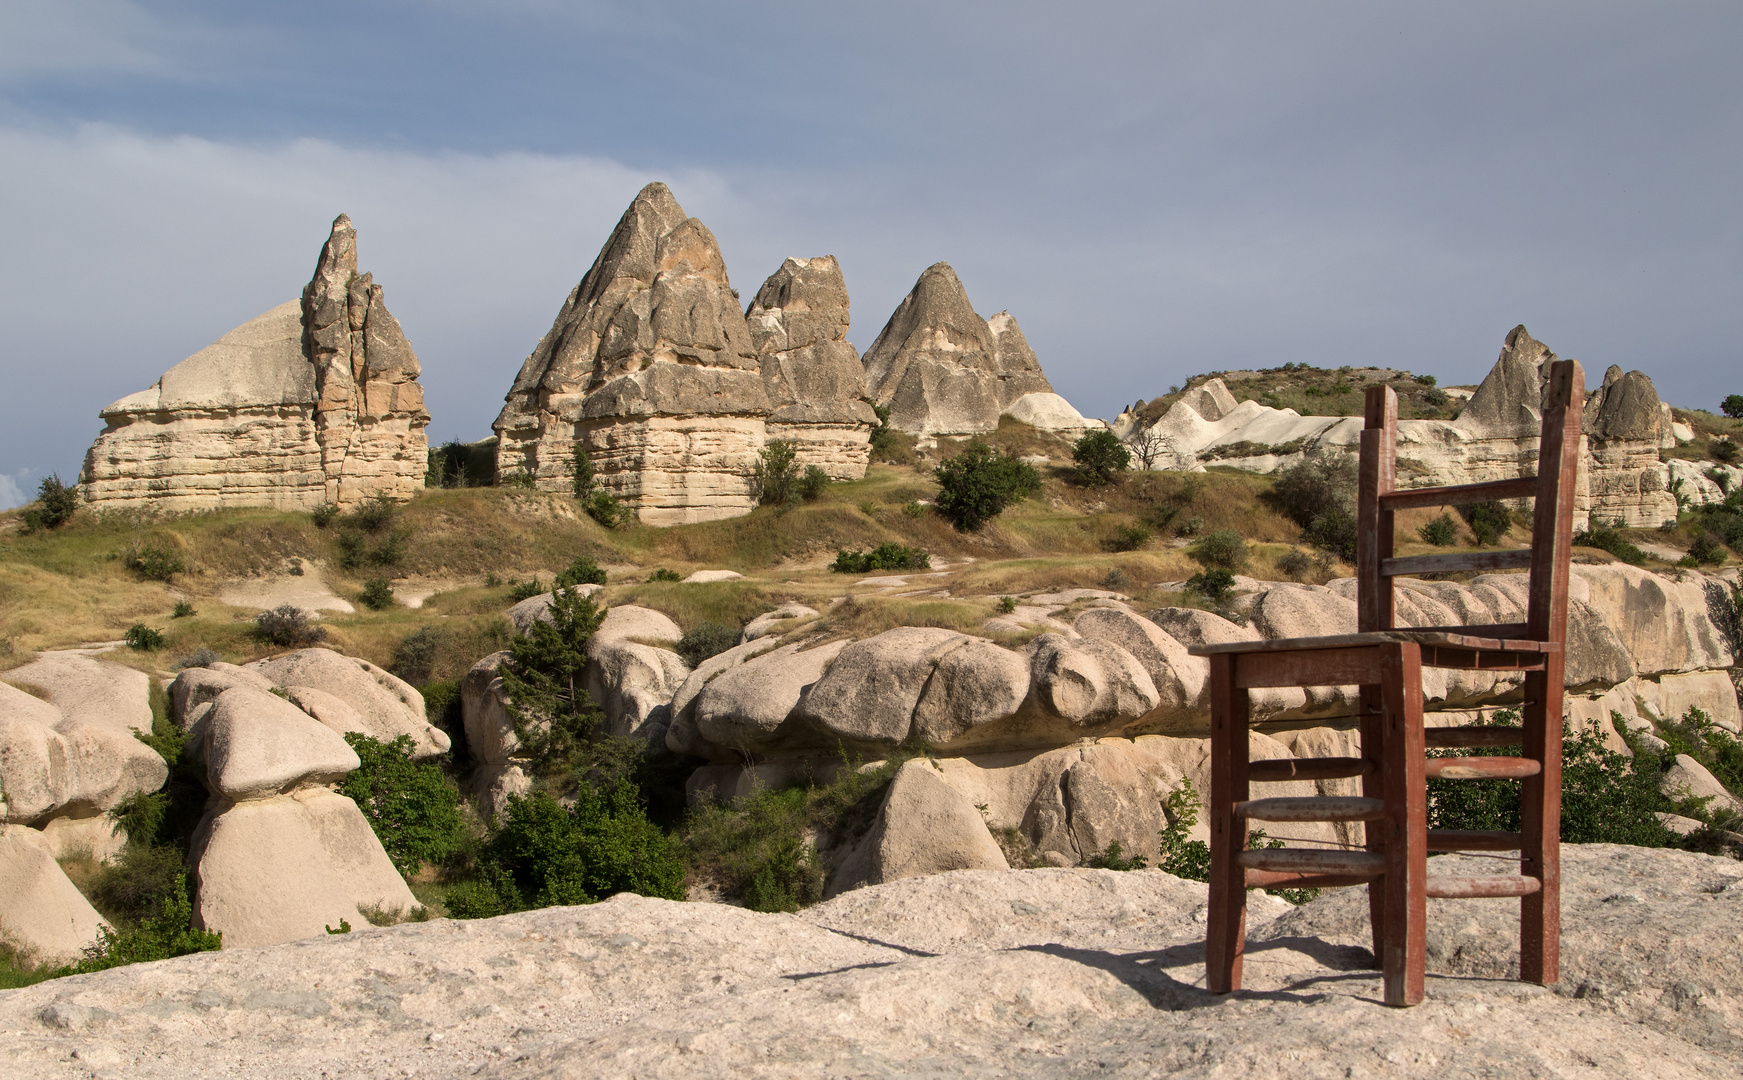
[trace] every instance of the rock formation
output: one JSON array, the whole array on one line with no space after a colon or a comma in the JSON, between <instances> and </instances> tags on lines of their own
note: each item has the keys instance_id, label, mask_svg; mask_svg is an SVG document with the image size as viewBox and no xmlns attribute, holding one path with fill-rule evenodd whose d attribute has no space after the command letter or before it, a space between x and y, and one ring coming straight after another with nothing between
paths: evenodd
<instances>
[{"instance_id":1,"label":"rock formation","mask_svg":"<svg viewBox=\"0 0 1743 1080\"><path fill-rule=\"evenodd\" d=\"M794 438L801 446L800 464L817 464L841 479L863 475L866 442L875 418L855 402L857 357L846 343L847 296L833 259L791 260L765 285L752 309L758 329L748 326L713 234L698 219L688 217L664 184L652 183L639 193L522 368L493 427L499 436L498 476L526 473L544 490L569 491L574 447L586 448L601 486L636 509L642 522L659 525L719 519L746 513L756 504L751 480L758 452L770 438Z\"/></svg>"},{"instance_id":2,"label":"rock formation","mask_svg":"<svg viewBox=\"0 0 1743 1080\"><path fill-rule=\"evenodd\" d=\"M864 357L866 389L873 402L891 408L891 425L918 435L974 435L996 430L999 418L1029 394L1054 393L1015 319L1004 311L985 321L976 314L957 275L946 262L929 267L897 308Z\"/></svg>"},{"instance_id":3,"label":"rock formation","mask_svg":"<svg viewBox=\"0 0 1743 1080\"><path fill-rule=\"evenodd\" d=\"M1508 334L1497 362L1455 420L1403 420L1399 422L1400 481L1407 486L1452 485L1515 477L1536 465L1543 367L1556 356L1520 326ZM1134 410L1121 415L1113 427L1124 438L1140 431L1164 445L1155 467L1190 470L1211 463L1264 472L1285 468L1318 449L1355 450L1362 425L1361 417L1301 416L1291 409L1275 409L1250 400L1236 404L1222 381L1214 378L1190 389L1160 418L1147 425ZM1588 392L1583 421L1586 445L1576 496L1576 526L1593 519L1651 527L1676 516L1675 500L1669 489L1673 470L1659 461L1659 449L1674 445L1669 407L1660 402L1649 377L1611 366L1600 385ZM1687 485L1694 494L1701 484L1692 478Z\"/></svg>"},{"instance_id":4,"label":"rock formation","mask_svg":"<svg viewBox=\"0 0 1743 1080\"><path fill-rule=\"evenodd\" d=\"M152 387L111 404L100 413L108 425L87 453L79 488L93 509L200 510L238 506L308 509L323 503L347 506L378 495L404 500L423 487L427 463L426 423L419 362L369 274L357 274L356 233L348 217L338 216L302 299L278 306L246 323L164 373Z\"/></svg>"},{"instance_id":5,"label":"rock formation","mask_svg":"<svg viewBox=\"0 0 1743 1080\"><path fill-rule=\"evenodd\" d=\"M1562 981L1550 989L1507 981L1517 963L1517 904L1500 900L1428 900L1427 1001L1408 1011L1380 1006L1363 889L1338 890L1297 909L1257 892L1249 899L1247 993L1223 998L1203 990L1204 886L1157 871L965 870L868 887L793 914L617 895L600 904L538 910L472 922L445 920L317 939L288 948L198 954L0 992L0 1050L17 1076L124 1075L139 1080L193 1080L233 1076L608 1077L1025 1076L1165 1076L1303 1080L1333 1077L1651 1077L1655 1080L1711 1080L1743 1069L1736 1010L1743 983L1729 949L1743 931L1743 867L1724 857L1603 845L1567 845L1562 852ZM1441 856L1464 873L1492 873L1493 861Z\"/></svg>"}]
</instances>

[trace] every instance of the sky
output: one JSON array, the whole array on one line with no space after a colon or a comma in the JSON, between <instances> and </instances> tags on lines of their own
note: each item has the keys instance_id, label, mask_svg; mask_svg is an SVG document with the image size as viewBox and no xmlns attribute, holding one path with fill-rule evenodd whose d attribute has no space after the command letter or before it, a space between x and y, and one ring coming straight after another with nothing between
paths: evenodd
<instances>
[{"instance_id":1,"label":"sky","mask_svg":"<svg viewBox=\"0 0 1743 1080\"><path fill-rule=\"evenodd\" d=\"M422 361L432 442L485 437L515 374L639 187L657 178L718 236L734 285L747 299L786 256L837 255L853 301L851 340L863 351L927 265L950 261L980 314L1015 314L1056 389L1086 414L1108 417L1199 372L1297 363L1400 366L1453 384L1479 380L1517 323L1598 378L1609 364L1646 371L1671 403L1713 409L1743 378L1743 4L1717 3L994 3L806 3L306 0L294 5L106 0L0 0L0 509L22 503L51 472L70 481L102 424L97 413L244 321L300 294L335 214L349 213L359 232L360 269L372 272Z\"/></svg>"}]
</instances>

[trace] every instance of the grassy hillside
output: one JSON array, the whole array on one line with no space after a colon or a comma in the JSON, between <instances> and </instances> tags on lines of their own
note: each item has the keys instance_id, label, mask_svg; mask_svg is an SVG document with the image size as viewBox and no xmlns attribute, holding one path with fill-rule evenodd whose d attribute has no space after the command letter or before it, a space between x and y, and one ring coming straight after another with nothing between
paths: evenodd
<instances>
[{"instance_id":1,"label":"grassy hillside","mask_svg":"<svg viewBox=\"0 0 1743 1080\"><path fill-rule=\"evenodd\" d=\"M1352 416L1362 414L1364 392L1368 386L1383 382L1393 386L1399 397L1400 419L1455 419L1468 393L1452 394L1437 386L1433 376L1420 376L1398 369L1346 366L1333 370L1292 363L1269 369L1212 372L1191 377L1186 385L1138 406L1138 414L1148 422L1162 416L1184 392L1215 378L1221 378L1237 402L1250 399L1275 408L1291 408L1301 415Z\"/></svg>"}]
</instances>

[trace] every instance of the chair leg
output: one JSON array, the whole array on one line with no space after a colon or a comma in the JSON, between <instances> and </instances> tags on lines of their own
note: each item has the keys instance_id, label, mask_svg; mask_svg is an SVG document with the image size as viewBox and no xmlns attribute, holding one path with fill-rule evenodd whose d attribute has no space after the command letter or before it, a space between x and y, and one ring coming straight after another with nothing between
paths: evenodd
<instances>
[{"instance_id":1,"label":"chair leg","mask_svg":"<svg viewBox=\"0 0 1743 1080\"><path fill-rule=\"evenodd\" d=\"M1362 795L1369 798L1385 799L1383 778L1385 765L1384 746L1383 700L1379 684L1359 686L1359 712L1361 756L1372 764L1372 769L1361 779ZM1376 968L1382 963L1385 914L1386 877L1380 877L1367 885L1372 947ZM1363 825L1365 848L1373 852L1384 852L1385 822L1374 822Z\"/></svg>"},{"instance_id":2,"label":"chair leg","mask_svg":"<svg viewBox=\"0 0 1743 1080\"><path fill-rule=\"evenodd\" d=\"M1420 647L1412 642L1389 645L1384 658L1382 688L1385 730L1383 779L1386 805L1384 920L1381 964L1386 1005L1410 1007L1423 999L1426 944L1426 796L1422 715Z\"/></svg>"},{"instance_id":3,"label":"chair leg","mask_svg":"<svg viewBox=\"0 0 1743 1080\"><path fill-rule=\"evenodd\" d=\"M1559 981L1560 906L1559 901L1559 834L1561 799L1563 656L1556 654L1549 657L1544 671L1527 673L1525 684L1524 755L1541 763L1540 773L1523 781L1521 874L1538 878L1543 885L1539 891L1521 898L1520 979L1548 986Z\"/></svg>"},{"instance_id":4,"label":"chair leg","mask_svg":"<svg viewBox=\"0 0 1743 1080\"><path fill-rule=\"evenodd\" d=\"M1241 988L1246 904L1245 871L1235 860L1244 846L1244 822L1233 814L1234 803L1248 798L1248 693L1234 686L1234 659L1226 654L1211 657L1212 724L1209 810L1211 867L1207 917L1206 972L1207 988L1214 993L1227 993Z\"/></svg>"}]
</instances>

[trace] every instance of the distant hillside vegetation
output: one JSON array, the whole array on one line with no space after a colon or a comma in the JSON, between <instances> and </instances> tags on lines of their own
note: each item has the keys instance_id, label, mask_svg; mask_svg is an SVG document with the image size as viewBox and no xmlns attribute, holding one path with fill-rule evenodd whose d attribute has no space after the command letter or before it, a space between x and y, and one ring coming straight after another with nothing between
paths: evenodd
<instances>
[{"instance_id":1,"label":"distant hillside vegetation","mask_svg":"<svg viewBox=\"0 0 1743 1080\"><path fill-rule=\"evenodd\" d=\"M1333 370L1291 363L1271 369L1209 372L1191 377L1186 384L1136 407L1134 412L1147 423L1163 416L1181 394L1214 378L1221 378L1236 401L1251 399L1276 409L1289 408L1304 416L1348 416L1361 414L1366 387L1383 382L1393 386L1399 397L1399 414L1401 419L1455 419L1474 387L1438 388L1435 377L1398 369L1346 366Z\"/></svg>"}]
</instances>

